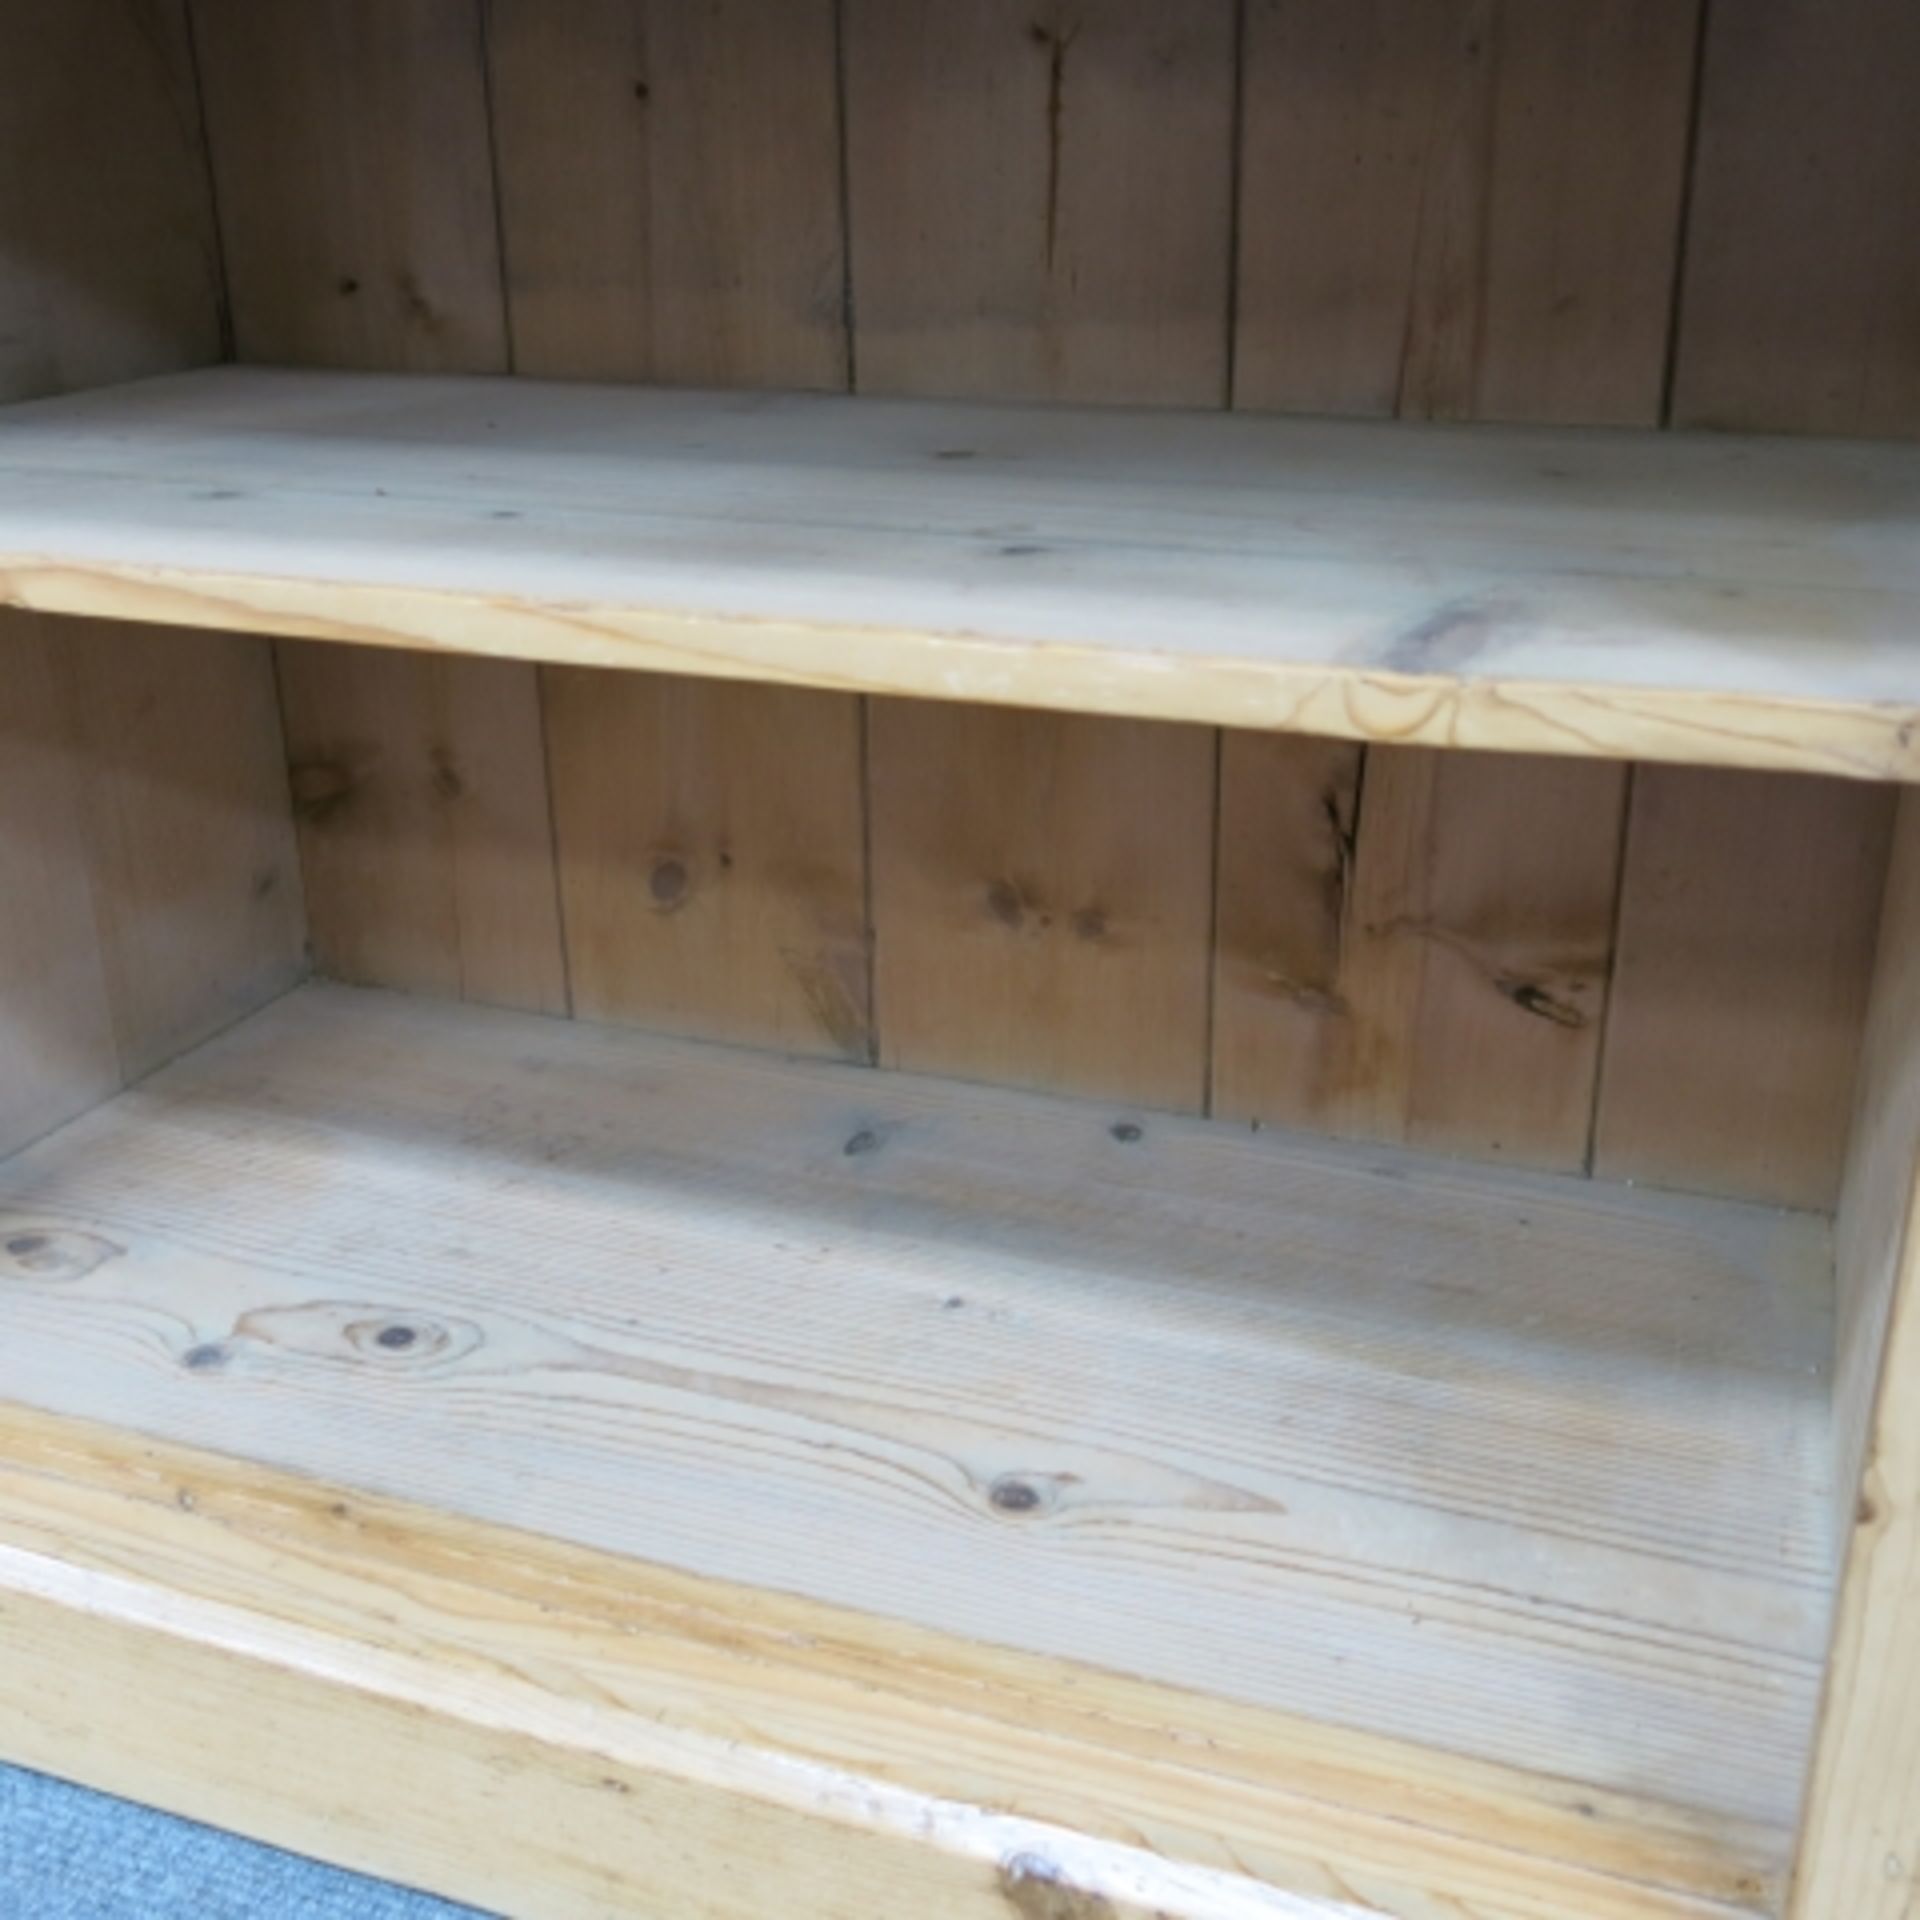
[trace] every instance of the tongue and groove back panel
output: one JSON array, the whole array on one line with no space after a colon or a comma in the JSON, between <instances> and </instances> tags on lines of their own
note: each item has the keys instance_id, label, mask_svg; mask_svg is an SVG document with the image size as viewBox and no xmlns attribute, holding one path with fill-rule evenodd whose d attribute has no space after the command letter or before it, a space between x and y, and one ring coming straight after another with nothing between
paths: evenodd
<instances>
[{"instance_id":1,"label":"tongue and groove back panel","mask_svg":"<svg viewBox=\"0 0 1920 1920\"><path fill-rule=\"evenodd\" d=\"M1509 420L1894 432L1920 427L1920 273L1897 244L1920 200L1920 143L1902 107L1920 76L1920 34L1895 0L1751 0L1704 15L1690 0L967 0L163 0L130 37L123 10L89 0L9 32L44 66L95 75L57 127L0 125L36 162L0 170L9 235L47 227L21 196L57 136L101 209L48 233L67 255L7 308L0 376L16 396L213 359L224 319L236 357L257 362ZM757 1043L1797 1203L1832 1201L1878 909L1890 796L1867 785L1408 750L284 643L278 673L316 959L344 977ZM257 690L265 649L242 647L217 670ZM0 666L42 676L17 635Z\"/></svg>"}]
</instances>

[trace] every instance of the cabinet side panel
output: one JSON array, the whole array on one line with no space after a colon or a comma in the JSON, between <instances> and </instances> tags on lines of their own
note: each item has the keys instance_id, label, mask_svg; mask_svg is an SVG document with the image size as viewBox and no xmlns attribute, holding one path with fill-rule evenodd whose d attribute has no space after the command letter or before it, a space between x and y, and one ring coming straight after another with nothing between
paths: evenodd
<instances>
[{"instance_id":1,"label":"cabinet side panel","mask_svg":"<svg viewBox=\"0 0 1920 1920\"><path fill-rule=\"evenodd\" d=\"M1920 21L1911 0L1742 0L1712 9L1675 391L1677 422L1725 429L1910 436L1920 431Z\"/></svg>"},{"instance_id":2,"label":"cabinet side panel","mask_svg":"<svg viewBox=\"0 0 1920 1920\"><path fill-rule=\"evenodd\" d=\"M44 622L12 612L0 617L0 904L0 1156L15 1150L119 1089L120 1074L89 878L82 804L84 781Z\"/></svg>"},{"instance_id":3,"label":"cabinet side panel","mask_svg":"<svg viewBox=\"0 0 1920 1920\"><path fill-rule=\"evenodd\" d=\"M426 0L397 8L371 0L194 0L238 351L243 360L384 370L507 372L509 363L480 0ZM280 677L316 955L322 968L352 979L547 1011L566 1005L537 676L529 666L283 644Z\"/></svg>"},{"instance_id":4,"label":"cabinet side panel","mask_svg":"<svg viewBox=\"0 0 1920 1920\"><path fill-rule=\"evenodd\" d=\"M1836 1201L1867 999L1895 794L1887 788L1837 780L1645 766L1637 773L1625 866L1619 944L1596 1129L1595 1172L1606 1177L1825 1209Z\"/></svg>"},{"instance_id":5,"label":"cabinet side panel","mask_svg":"<svg viewBox=\"0 0 1920 1920\"><path fill-rule=\"evenodd\" d=\"M1913 1627L1920 1610L1920 1290L1913 1267L1920 1240L1920 800L1911 790L1901 798L1882 920L1878 966L1837 1228L1835 1415L1835 1528L1843 1567L1835 1634L1791 1912L1800 1920L1908 1920L1920 1880L1920 1646Z\"/></svg>"},{"instance_id":6,"label":"cabinet side panel","mask_svg":"<svg viewBox=\"0 0 1920 1920\"><path fill-rule=\"evenodd\" d=\"M0 403L211 363L221 356L221 276L184 0L60 0L60 4L0 7L0 375Z\"/></svg>"}]
</instances>

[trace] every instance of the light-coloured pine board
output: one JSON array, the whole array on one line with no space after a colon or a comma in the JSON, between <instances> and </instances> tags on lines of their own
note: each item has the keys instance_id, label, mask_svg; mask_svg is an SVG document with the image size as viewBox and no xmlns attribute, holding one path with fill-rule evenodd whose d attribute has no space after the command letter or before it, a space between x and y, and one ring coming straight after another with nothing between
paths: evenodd
<instances>
[{"instance_id":1,"label":"light-coloured pine board","mask_svg":"<svg viewBox=\"0 0 1920 1920\"><path fill-rule=\"evenodd\" d=\"M492 0L488 13L489 62L515 368L528 375L840 389L846 384L845 265L841 226L834 12L831 0Z\"/></svg>"},{"instance_id":2,"label":"light-coloured pine board","mask_svg":"<svg viewBox=\"0 0 1920 1920\"><path fill-rule=\"evenodd\" d=\"M81 1423L0 1408L0 1751L124 1794L448 1894L555 1920L641 1910L758 1920L770 1909L812 1920L871 1912L875 1885L919 1912L1030 1920L1353 1920L1357 1909L1415 1920L1463 1910L1500 1920L1729 1920L1771 1890L1754 1833L1564 1781L1535 1778L685 1575Z\"/></svg>"},{"instance_id":3,"label":"light-coloured pine board","mask_svg":"<svg viewBox=\"0 0 1920 1920\"><path fill-rule=\"evenodd\" d=\"M1853 1139L1837 1224L1837 1355L1835 1375L1836 1528L1842 1547L1843 1579L1819 1742L1792 1904L1793 1920L1908 1920L1920 1885L1920 1671L1912 1628L1920 1602L1920 1324L1916 1324L1916 1218L1920 1216L1920 808L1903 795L1894 843Z\"/></svg>"},{"instance_id":4,"label":"light-coloured pine board","mask_svg":"<svg viewBox=\"0 0 1920 1920\"><path fill-rule=\"evenodd\" d=\"M0 1396L171 1440L973 1639L1784 1830L1797 1804L1828 1603L1829 1230L1817 1218L1317 1147L1171 1117L1124 1127L1088 1107L332 987L304 989L0 1169Z\"/></svg>"},{"instance_id":5,"label":"light-coloured pine board","mask_svg":"<svg viewBox=\"0 0 1920 1920\"><path fill-rule=\"evenodd\" d=\"M184 0L63 0L56 6L14 5L0 11L0 399L10 400L206 364L221 357L220 272Z\"/></svg>"},{"instance_id":6,"label":"light-coloured pine board","mask_svg":"<svg viewBox=\"0 0 1920 1920\"><path fill-rule=\"evenodd\" d=\"M845 11L846 134L858 385L863 391L963 394L997 398L1217 404L1225 391L1233 193L1234 7L1231 0L1039 0L975 0L851 0Z\"/></svg>"},{"instance_id":7,"label":"light-coloured pine board","mask_svg":"<svg viewBox=\"0 0 1920 1920\"><path fill-rule=\"evenodd\" d=\"M275 363L471 372L504 371L507 353L478 0L224 0L192 0L236 344L241 358Z\"/></svg>"},{"instance_id":8,"label":"light-coloured pine board","mask_svg":"<svg viewBox=\"0 0 1920 1920\"><path fill-rule=\"evenodd\" d=\"M1247 23L1235 392L1240 404L1319 411L1622 425L1655 423L1660 413L1694 72L1698 0L1389 0L1249 0Z\"/></svg>"},{"instance_id":9,"label":"light-coloured pine board","mask_svg":"<svg viewBox=\"0 0 1920 1920\"><path fill-rule=\"evenodd\" d=\"M1920 773L1920 545L1912 537L1920 452L1905 447L956 404L818 396L765 396L225 368L0 413L0 603L583 664L622 665L1429 744L1801 768L1877 778Z\"/></svg>"},{"instance_id":10,"label":"light-coloured pine board","mask_svg":"<svg viewBox=\"0 0 1920 1920\"><path fill-rule=\"evenodd\" d=\"M1201 728L900 701L874 701L869 720L876 1004L881 1063L893 1067L1070 1091L1161 1108L1197 1110L1205 1103L1215 736Z\"/></svg>"},{"instance_id":11,"label":"light-coloured pine board","mask_svg":"<svg viewBox=\"0 0 1920 1920\"><path fill-rule=\"evenodd\" d=\"M1781 779L1674 768L1642 768L1636 776L1624 866L1619 932L1595 1133L1597 1175L1829 1210L1838 1196L1872 971L1895 793L1841 782Z\"/></svg>"},{"instance_id":12,"label":"light-coloured pine board","mask_svg":"<svg viewBox=\"0 0 1920 1920\"><path fill-rule=\"evenodd\" d=\"M101 951L122 1073L132 1080L188 1049L284 992L307 972L305 908L269 643L227 633L150 632L114 624L48 625L48 645L66 690ZM14 817L0 810L0 837L13 830Z\"/></svg>"},{"instance_id":13,"label":"light-coloured pine board","mask_svg":"<svg viewBox=\"0 0 1920 1920\"><path fill-rule=\"evenodd\" d=\"M559 869L574 1008L579 1016L866 1061L872 1051L859 702L813 691L557 668L546 670L546 701Z\"/></svg>"},{"instance_id":14,"label":"light-coloured pine board","mask_svg":"<svg viewBox=\"0 0 1920 1920\"><path fill-rule=\"evenodd\" d=\"M90 883L80 764L47 623L10 614L0 619L0 904L0 1151L10 1152L118 1090L122 1083Z\"/></svg>"},{"instance_id":15,"label":"light-coloured pine board","mask_svg":"<svg viewBox=\"0 0 1920 1920\"><path fill-rule=\"evenodd\" d=\"M1610 970L1625 770L1600 763L1373 748L1357 784L1349 746L1228 732L1222 774L1213 1111L1221 1115L1579 1172L1587 1163L1601 1028Z\"/></svg>"},{"instance_id":16,"label":"light-coloured pine board","mask_svg":"<svg viewBox=\"0 0 1920 1920\"><path fill-rule=\"evenodd\" d=\"M1733 429L1920 436L1920 195L1920 12L1906 0L1742 0L1712 9L1677 366L1675 412L1683 423Z\"/></svg>"},{"instance_id":17,"label":"light-coloured pine board","mask_svg":"<svg viewBox=\"0 0 1920 1920\"><path fill-rule=\"evenodd\" d=\"M338 978L539 1011L565 1012L568 1002L535 668L520 662L449 660L424 653L368 652L290 643L279 650L292 785L317 965Z\"/></svg>"}]
</instances>

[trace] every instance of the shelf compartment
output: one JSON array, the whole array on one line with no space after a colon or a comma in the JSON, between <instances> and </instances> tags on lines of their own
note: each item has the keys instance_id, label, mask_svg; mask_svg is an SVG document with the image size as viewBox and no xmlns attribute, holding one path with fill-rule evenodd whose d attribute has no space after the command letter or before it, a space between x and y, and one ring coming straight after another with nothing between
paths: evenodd
<instances>
[{"instance_id":1,"label":"shelf compartment","mask_svg":"<svg viewBox=\"0 0 1920 1920\"><path fill-rule=\"evenodd\" d=\"M427 1510L564 1543L568 1551L896 1624L900 1632L1044 1663L1067 1699L1138 1687L1176 1748L1211 1752L1223 1714L1280 1770L1323 1737L1428 1754L1395 1785L1436 1822L1467 1780L1527 1781L1573 1871L1629 1875L1592 1912L1699 1912L1688 1900L1759 1905L1784 1869L1811 1739L1830 1607L1831 1234L1824 1218L1562 1179L1519 1177L1031 1096L761 1056L346 988L307 986L0 1167L0 1400ZM750 1729L753 1741L804 1743L775 1698ZM1483 1909L1514 1915L1569 1911L1564 1889ZM1381 1911L1422 1911L1387 1886Z\"/></svg>"},{"instance_id":2,"label":"shelf compartment","mask_svg":"<svg viewBox=\"0 0 1920 1920\"><path fill-rule=\"evenodd\" d=\"M1920 778L1920 448L1551 429L1452 428L1173 413L646 390L489 379L281 372L236 366L12 408L0 416L0 599L48 611L1436 744Z\"/></svg>"}]
</instances>

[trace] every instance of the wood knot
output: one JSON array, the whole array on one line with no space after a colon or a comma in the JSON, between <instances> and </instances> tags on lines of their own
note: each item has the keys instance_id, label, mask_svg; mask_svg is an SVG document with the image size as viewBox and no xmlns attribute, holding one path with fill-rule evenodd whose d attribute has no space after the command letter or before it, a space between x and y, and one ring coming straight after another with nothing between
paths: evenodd
<instances>
[{"instance_id":1,"label":"wood knot","mask_svg":"<svg viewBox=\"0 0 1920 1920\"><path fill-rule=\"evenodd\" d=\"M677 858L667 857L655 862L648 875L648 891L653 902L662 912L672 912L684 905L690 890L690 876L684 863Z\"/></svg>"},{"instance_id":2,"label":"wood knot","mask_svg":"<svg viewBox=\"0 0 1920 1920\"><path fill-rule=\"evenodd\" d=\"M1495 981L1496 990L1524 1012L1565 1028L1579 1030L1588 1024L1588 1015L1570 1001L1556 996L1537 982L1504 977Z\"/></svg>"},{"instance_id":3,"label":"wood knot","mask_svg":"<svg viewBox=\"0 0 1920 1920\"><path fill-rule=\"evenodd\" d=\"M872 1129L864 1128L854 1133L845 1143L843 1152L846 1157L861 1157L877 1151L882 1144L880 1135Z\"/></svg>"},{"instance_id":4,"label":"wood knot","mask_svg":"<svg viewBox=\"0 0 1920 1920\"><path fill-rule=\"evenodd\" d=\"M1110 926L1107 914L1101 907L1087 906L1076 910L1072 916L1071 925L1076 936L1082 940L1091 943L1101 943L1109 938Z\"/></svg>"},{"instance_id":5,"label":"wood knot","mask_svg":"<svg viewBox=\"0 0 1920 1920\"><path fill-rule=\"evenodd\" d=\"M997 1512L1014 1517L1024 1517L1036 1514L1053 1505L1056 1495L1051 1476L1009 1472L996 1478L987 1489L988 1504Z\"/></svg>"},{"instance_id":6,"label":"wood knot","mask_svg":"<svg viewBox=\"0 0 1920 1920\"><path fill-rule=\"evenodd\" d=\"M430 784L435 795L444 802L454 802L462 798L466 790L466 783L449 750L437 747L431 754Z\"/></svg>"},{"instance_id":7,"label":"wood knot","mask_svg":"<svg viewBox=\"0 0 1920 1920\"><path fill-rule=\"evenodd\" d=\"M98 1235L78 1231L43 1227L31 1227L12 1230L0 1238L0 1277L40 1282L64 1282L83 1278L126 1250Z\"/></svg>"},{"instance_id":8,"label":"wood knot","mask_svg":"<svg viewBox=\"0 0 1920 1920\"><path fill-rule=\"evenodd\" d=\"M1123 1145L1138 1144L1143 1138L1143 1129L1139 1124L1131 1121L1120 1121L1110 1127L1109 1132L1112 1139Z\"/></svg>"},{"instance_id":9,"label":"wood knot","mask_svg":"<svg viewBox=\"0 0 1920 1920\"><path fill-rule=\"evenodd\" d=\"M347 764L331 760L300 763L290 768L290 788L294 808L299 817L310 824L324 824L342 810L354 790L355 776Z\"/></svg>"},{"instance_id":10,"label":"wood knot","mask_svg":"<svg viewBox=\"0 0 1920 1920\"><path fill-rule=\"evenodd\" d=\"M257 1309L241 1317L234 1330L234 1338L256 1342L296 1358L374 1366L386 1371L424 1369L458 1362L484 1344L484 1334L477 1324L378 1305L341 1302L316 1302L298 1306Z\"/></svg>"},{"instance_id":11,"label":"wood knot","mask_svg":"<svg viewBox=\"0 0 1920 1920\"><path fill-rule=\"evenodd\" d=\"M231 1357L229 1350L222 1344L217 1342L199 1343L189 1349L181 1356L181 1363L187 1370L197 1372L212 1372L221 1370L227 1365Z\"/></svg>"}]
</instances>

